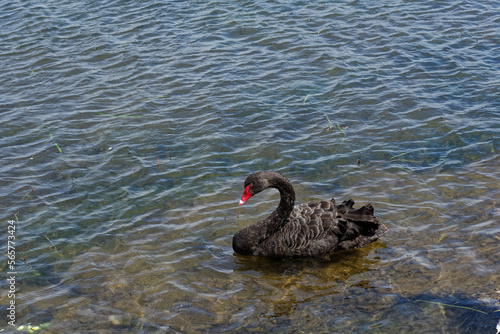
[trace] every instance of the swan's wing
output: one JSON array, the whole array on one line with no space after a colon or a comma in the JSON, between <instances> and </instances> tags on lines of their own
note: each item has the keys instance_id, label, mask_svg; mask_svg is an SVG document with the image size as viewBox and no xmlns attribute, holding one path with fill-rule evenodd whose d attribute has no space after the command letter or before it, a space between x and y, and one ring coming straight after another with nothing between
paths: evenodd
<instances>
[{"instance_id":1,"label":"swan's wing","mask_svg":"<svg viewBox=\"0 0 500 334\"><path fill-rule=\"evenodd\" d=\"M342 249L351 249L364 246L372 242L385 233L386 229L384 225L379 224L373 213L373 207L369 204L358 209L352 209L354 201L348 200L337 206L332 198L332 201L311 202L302 204L295 207L283 228L260 244L260 248L263 256L275 256L279 257L298 256L321 256Z\"/></svg>"},{"instance_id":2,"label":"swan's wing","mask_svg":"<svg viewBox=\"0 0 500 334\"><path fill-rule=\"evenodd\" d=\"M283 228L263 242L259 247L263 253L258 255L283 257L306 256L319 256L330 252L330 250L335 248L339 241L337 234L331 231L336 228L334 214L335 210L335 206L333 202L323 201L321 202L315 202L305 203L295 207Z\"/></svg>"}]
</instances>

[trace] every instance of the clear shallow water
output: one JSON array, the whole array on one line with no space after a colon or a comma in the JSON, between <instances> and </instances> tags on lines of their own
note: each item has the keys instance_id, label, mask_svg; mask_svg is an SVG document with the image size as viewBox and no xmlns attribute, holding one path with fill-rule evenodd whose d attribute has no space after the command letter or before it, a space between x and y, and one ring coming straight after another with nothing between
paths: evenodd
<instances>
[{"instance_id":1,"label":"clear shallow water","mask_svg":"<svg viewBox=\"0 0 500 334\"><path fill-rule=\"evenodd\" d=\"M0 97L1 147L2 244L7 253L7 221L17 218L16 325L48 324L38 332L145 333L255 332L494 333L500 314L499 136L500 118L499 6L494 2L389 2L297 3L143 2L48 2L36 4L1 3L0 77L3 87ZM268 168L285 174L295 184L298 201L353 198L359 205L370 201L389 230L384 239L363 249L333 255L331 261L254 259L233 255L230 238L237 230L265 216L277 203L277 194L269 191L238 207L243 181L250 172ZM2 279L1 305L9 305L7 281ZM9 266L6 256L1 263L5 277ZM1 328L9 329L3 307Z\"/></svg>"}]
</instances>

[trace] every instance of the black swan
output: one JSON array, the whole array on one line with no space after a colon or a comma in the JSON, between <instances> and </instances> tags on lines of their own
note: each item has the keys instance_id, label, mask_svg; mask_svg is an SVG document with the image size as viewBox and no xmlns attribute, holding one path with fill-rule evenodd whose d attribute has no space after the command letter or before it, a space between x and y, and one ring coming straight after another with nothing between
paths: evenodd
<instances>
[{"instance_id":1,"label":"black swan","mask_svg":"<svg viewBox=\"0 0 500 334\"><path fill-rule=\"evenodd\" d=\"M370 203L358 209L353 209L354 201L348 200L337 206L335 200L304 203L294 207L295 193L291 184L285 177L278 173L269 171L259 171L248 176L244 184L244 191L239 204L241 205L252 196L268 188L275 188L279 190L281 198L278 207L266 218L238 231L233 238L233 249L237 254L270 257L320 257L339 250L347 250L365 246L375 241L387 231L386 226L379 222L373 214L374 208Z\"/></svg>"}]
</instances>

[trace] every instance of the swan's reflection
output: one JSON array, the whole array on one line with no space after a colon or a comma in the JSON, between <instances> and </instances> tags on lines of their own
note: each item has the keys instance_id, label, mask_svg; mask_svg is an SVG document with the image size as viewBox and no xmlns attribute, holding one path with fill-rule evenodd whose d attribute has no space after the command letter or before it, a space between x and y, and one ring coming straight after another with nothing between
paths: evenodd
<instances>
[{"instance_id":1,"label":"swan's reflection","mask_svg":"<svg viewBox=\"0 0 500 334\"><path fill-rule=\"evenodd\" d=\"M300 258L278 259L248 256L240 256L235 254L235 272L243 285L244 293L239 295L253 300L260 305L267 305L267 310L261 310L261 317L270 318L293 314L300 304L313 303L317 300L340 294L352 285L370 288L370 284L364 280L362 285L359 280L348 282L351 277L371 270L379 262L376 258L369 256L370 252L378 248L385 247L383 243L377 242L366 247L354 250L336 252L325 258ZM342 298L341 294L336 298Z\"/></svg>"}]
</instances>

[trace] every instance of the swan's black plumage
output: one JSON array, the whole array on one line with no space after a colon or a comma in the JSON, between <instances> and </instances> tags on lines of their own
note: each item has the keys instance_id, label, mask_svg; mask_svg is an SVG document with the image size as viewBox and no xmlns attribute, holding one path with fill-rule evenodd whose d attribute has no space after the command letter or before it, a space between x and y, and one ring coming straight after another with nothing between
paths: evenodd
<instances>
[{"instance_id":1,"label":"swan's black plumage","mask_svg":"<svg viewBox=\"0 0 500 334\"><path fill-rule=\"evenodd\" d=\"M268 188L275 188L279 190L281 197L278 207L266 218L238 231L233 238L233 249L237 254L271 257L319 257L340 250L347 250L365 246L381 237L388 229L373 216L373 206L368 204L358 209L353 209L354 201L347 200L337 206L335 200L304 203L294 207L295 193L291 183L279 173L267 171L259 171L248 176L244 184L245 190L240 205L250 197Z\"/></svg>"}]
</instances>

